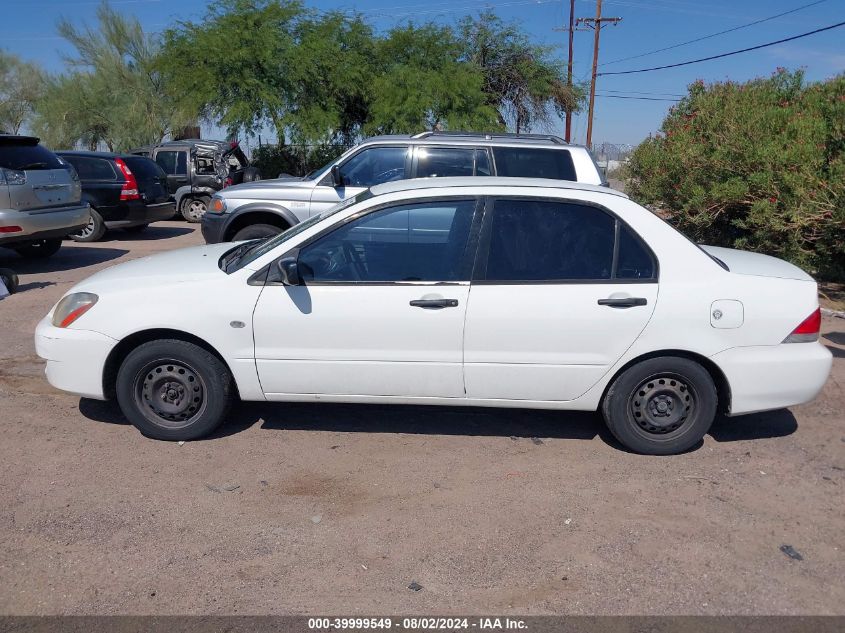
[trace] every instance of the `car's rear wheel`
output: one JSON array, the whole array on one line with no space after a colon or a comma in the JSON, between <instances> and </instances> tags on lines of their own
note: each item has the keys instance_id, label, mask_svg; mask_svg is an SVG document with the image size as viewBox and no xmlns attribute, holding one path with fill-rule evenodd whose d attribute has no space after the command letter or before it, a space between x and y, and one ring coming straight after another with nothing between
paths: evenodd
<instances>
[{"instance_id":1,"label":"car's rear wheel","mask_svg":"<svg viewBox=\"0 0 845 633\"><path fill-rule=\"evenodd\" d=\"M21 256L27 258L46 258L55 254L60 248L62 244L62 240L57 238L55 239L46 239L34 240L30 242L12 247Z\"/></svg>"},{"instance_id":2,"label":"car's rear wheel","mask_svg":"<svg viewBox=\"0 0 845 633\"><path fill-rule=\"evenodd\" d=\"M278 234L285 230L277 226L266 224L254 224L243 228L236 232L231 241L242 241L270 237Z\"/></svg>"},{"instance_id":3,"label":"car's rear wheel","mask_svg":"<svg viewBox=\"0 0 845 633\"><path fill-rule=\"evenodd\" d=\"M117 400L125 416L146 436L164 440L194 440L210 434L223 423L233 400L235 390L231 375L226 365L215 355L199 346L182 340L166 339L146 343L133 350L121 364L116 381Z\"/></svg>"},{"instance_id":4,"label":"car's rear wheel","mask_svg":"<svg viewBox=\"0 0 845 633\"><path fill-rule=\"evenodd\" d=\"M699 364L687 358L668 356L649 359L632 366L619 375L611 385L602 403L602 411L608 427L617 440L635 452L653 455L667 455L683 452L699 443L711 426L717 410L718 398L716 387L708 371Z\"/></svg>"},{"instance_id":5,"label":"car's rear wheel","mask_svg":"<svg viewBox=\"0 0 845 633\"><path fill-rule=\"evenodd\" d=\"M90 208L89 224L76 233L68 235L72 240L83 243L96 242L102 238L106 231L106 227L102 217L94 208Z\"/></svg>"},{"instance_id":6,"label":"car's rear wheel","mask_svg":"<svg viewBox=\"0 0 845 633\"><path fill-rule=\"evenodd\" d=\"M13 294L16 292L19 285L19 279L16 273L10 269L4 268L0 268L0 279L4 285L9 294Z\"/></svg>"},{"instance_id":7,"label":"car's rear wheel","mask_svg":"<svg viewBox=\"0 0 845 633\"><path fill-rule=\"evenodd\" d=\"M181 208L181 212L184 219L192 223L197 223L201 221L202 217L206 212L210 201L210 197L200 196L202 197L187 198L182 201Z\"/></svg>"},{"instance_id":8,"label":"car's rear wheel","mask_svg":"<svg viewBox=\"0 0 845 633\"><path fill-rule=\"evenodd\" d=\"M140 233L144 231L148 228L149 224L141 224L132 226L124 227L124 231L131 233Z\"/></svg>"}]
</instances>

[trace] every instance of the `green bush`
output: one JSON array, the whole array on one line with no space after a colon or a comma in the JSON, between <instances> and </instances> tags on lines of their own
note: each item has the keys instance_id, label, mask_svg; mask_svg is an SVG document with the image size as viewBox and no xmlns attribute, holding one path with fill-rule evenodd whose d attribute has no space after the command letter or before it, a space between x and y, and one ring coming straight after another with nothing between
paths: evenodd
<instances>
[{"instance_id":1,"label":"green bush","mask_svg":"<svg viewBox=\"0 0 845 633\"><path fill-rule=\"evenodd\" d=\"M324 144L320 145L264 145L259 147L253 152L252 161L260 170L263 178L275 178L282 174L294 176L303 176L316 169L322 167L339 156L348 148L344 145Z\"/></svg>"},{"instance_id":2,"label":"green bush","mask_svg":"<svg viewBox=\"0 0 845 633\"><path fill-rule=\"evenodd\" d=\"M828 280L845 280L845 74L820 83L805 83L802 71L790 72L779 68L772 76L743 83L728 82L705 85L701 80L689 86L688 95L672 108L661 126L661 132L641 143L630 158L628 191L634 199L652 208L697 242L758 251L784 258Z\"/></svg>"}]
</instances>

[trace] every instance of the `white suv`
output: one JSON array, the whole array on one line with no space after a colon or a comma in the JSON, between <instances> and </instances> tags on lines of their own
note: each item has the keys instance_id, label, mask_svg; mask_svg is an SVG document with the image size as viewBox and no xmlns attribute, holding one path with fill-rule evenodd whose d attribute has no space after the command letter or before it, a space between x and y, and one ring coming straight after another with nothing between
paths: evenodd
<instances>
[{"instance_id":1,"label":"white suv","mask_svg":"<svg viewBox=\"0 0 845 633\"><path fill-rule=\"evenodd\" d=\"M215 195L202 219L202 233L207 243L238 241L273 235L324 211L341 201L379 184L413 178L484 176L526 177L573 181L594 185L606 185L605 178L589 151L583 146L571 145L554 135L445 132L425 132L415 135L378 136L366 140L330 163L304 177L267 180L228 187Z\"/></svg>"},{"instance_id":2,"label":"white suv","mask_svg":"<svg viewBox=\"0 0 845 633\"><path fill-rule=\"evenodd\" d=\"M768 256L727 249L701 249L650 212L618 193L599 187L536 179L446 178L382 184L275 237L259 241L198 247L136 260L99 272L70 290L36 328L37 353L47 360L47 380L60 389L101 400L115 395L126 417L146 435L164 439L194 439L210 433L225 421L232 400L392 403L601 410L611 431L626 446L642 453L665 454L686 450L702 440L719 407L731 415L795 405L813 399L827 380L833 356L818 340L820 321L816 282L796 266Z\"/></svg>"}]
</instances>

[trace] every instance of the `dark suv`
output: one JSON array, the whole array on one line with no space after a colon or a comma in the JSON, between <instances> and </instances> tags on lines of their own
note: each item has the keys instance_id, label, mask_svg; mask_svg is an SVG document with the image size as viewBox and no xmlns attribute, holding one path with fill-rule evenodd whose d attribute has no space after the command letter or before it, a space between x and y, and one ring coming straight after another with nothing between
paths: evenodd
<instances>
[{"instance_id":1,"label":"dark suv","mask_svg":"<svg viewBox=\"0 0 845 633\"><path fill-rule=\"evenodd\" d=\"M168 191L175 201L177 210L188 222L199 222L207 209L211 196L216 192L230 185L261 180L260 172L250 162L237 143L210 140L186 139L168 142L152 147L137 148L129 153L150 157L155 161L167 175Z\"/></svg>"},{"instance_id":2,"label":"dark suv","mask_svg":"<svg viewBox=\"0 0 845 633\"><path fill-rule=\"evenodd\" d=\"M82 185L82 199L92 207L90 221L83 229L69 236L77 242L92 242L101 239L107 229L120 228L137 233L153 222L170 219L174 216L175 206L168 193L166 175L155 162L142 156L82 151L60 151L58 155L73 166L78 174Z\"/></svg>"},{"instance_id":3,"label":"dark suv","mask_svg":"<svg viewBox=\"0 0 845 633\"><path fill-rule=\"evenodd\" d=\"M26 257L48 257L60 249L63 237L87 225L89 221L89 206L81 200L81 187L77 174L71 166L53 153L39 144L39 139L35 137L0 134L0 246L7 247Z\"/></svg>"}]
</instances>

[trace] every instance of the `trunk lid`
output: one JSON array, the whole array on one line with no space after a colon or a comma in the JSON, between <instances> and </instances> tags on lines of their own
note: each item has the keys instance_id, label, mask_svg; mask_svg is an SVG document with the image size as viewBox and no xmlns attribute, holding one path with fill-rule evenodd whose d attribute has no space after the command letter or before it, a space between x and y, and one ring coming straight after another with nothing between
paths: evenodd
<instances>
[{"instance_id":1,"label":"trunk lid","mask_svg":"<svg viewBox=\"0 0 845 633\"><path fill-rule=\"evenodd\" d=\"M724 262L732 273L754 276L779 278L806 281L815 281L811 276L798 267L781 259L766 255L745 251L720 247L702 245L701 248L711 255Z\"/></svg>"}]
</instances>

